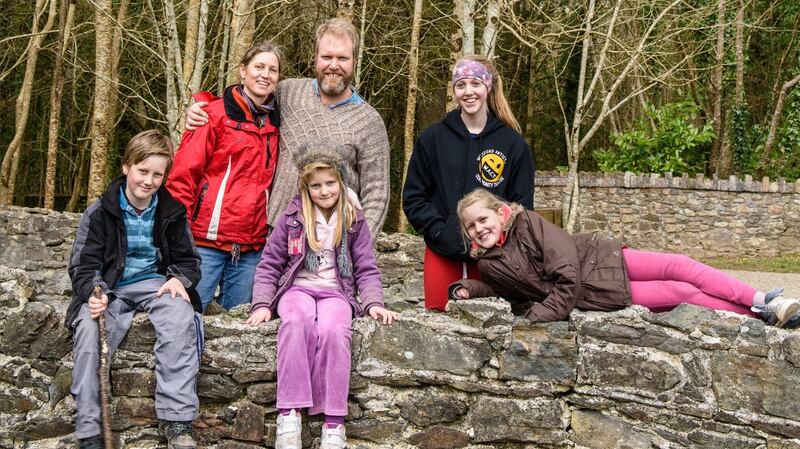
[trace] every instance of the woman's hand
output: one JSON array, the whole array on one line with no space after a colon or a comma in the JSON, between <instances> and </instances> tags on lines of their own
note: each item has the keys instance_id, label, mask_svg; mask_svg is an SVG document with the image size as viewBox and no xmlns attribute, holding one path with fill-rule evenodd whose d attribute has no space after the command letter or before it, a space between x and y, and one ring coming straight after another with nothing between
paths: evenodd
<instances>
[{"instance_id":1,"label":"woman's hand","mask_svg":"<svg viewBox=\"0 0 800 449\"><path fill-rule=\"evenodd\" d=\"M203 108L208 105L208 102L202 101L192 104L187 110L185 126L186 131L193 131L200 127L204 126L208 121L208 115Z\"/></svg>"},{"instance_id":2,"label":"woman's hand","mask_svg":"<svg viewBox=\"0 0 800 449\"><path fill-rule=\"evenodd\" d=\"M164 283L160 289L156 292L156 297L159 297L163 294L169 292L173 300L176 296L180 297L190 303L190 298L183 285L177 278L173 277Z\"/></svg>"},{"instance_id":3,"label":"woman's hand","mask_svg":"<svg viewBox=\"0 0 800 449\"><path fill-rule=\"evenodd\" d=\"M252 315L244 322L249 325L255 326L263 322L270 321L272 313L268 307L263 307L250 314Z\"/></svg>"},{"instance_id":4,"label":"woman's hand","mask_svg":"<svg viewBox=\"0 0 800 449\"><path fill-rule=\"evenodd\" d=\"M387 325L398 319L398 313L391 311L379 306L375 306L370 308L368 313L373 319L378 320L382 320L382 324Z\"/></svg>"},{"instance_id":5,"label":"woman's hand","mask_svg":"<svg viewBox=\"0 0 800 449\"><path fill-rule=\"evenodd\" d=\"M462 287L458 287L453 293L453 294L456 298L457 299L469 299L469 292L466 288Z\"/></svg>"}]
</instances>

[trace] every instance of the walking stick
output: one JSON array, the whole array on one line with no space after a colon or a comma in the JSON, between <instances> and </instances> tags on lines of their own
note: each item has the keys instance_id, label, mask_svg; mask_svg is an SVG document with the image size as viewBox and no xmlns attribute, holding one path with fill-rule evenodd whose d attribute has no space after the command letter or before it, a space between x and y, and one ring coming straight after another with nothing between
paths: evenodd
<instances>
[{"instance_id":1,"label":"walking stick","mask_svg":"<svg viewBox=\"0 0 800 449\"><path fill-rule=\"evenodd\" d=\"M110 390L108 366L108 354L109 352L106 331L105 313L103 312L98 316L99 334L100 356L99 376L100 380L100 395L103 437L106 449L113 449L113 440L110 423L110 414L109 410ZM94 296L98 299L102 298L102 290L99 284L94 288Z\"/></svg>"}]
</instances>

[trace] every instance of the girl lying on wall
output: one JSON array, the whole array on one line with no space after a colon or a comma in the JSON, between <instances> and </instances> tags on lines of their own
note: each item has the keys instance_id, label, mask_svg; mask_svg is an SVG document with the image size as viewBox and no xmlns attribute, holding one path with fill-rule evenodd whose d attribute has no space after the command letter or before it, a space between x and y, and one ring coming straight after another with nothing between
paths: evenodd
<instances>
[{"instance_id":1,"label":"girl lying on wall","mask_svg":"<svg viewBox=\"0 0 800 449\"><path fill-rule=\"evenodd\" d=\"M535 302L524 315L533 322L566 320L573 308L589 311L615 311L632 304L641 305L655 312L669 310L685 302L717 310L726 310L761 318L779 327L800 327L800 301L783 296L783 288L764 293L722 272L683 255L632 250L617 240L586 234L569 235L534 212L525 210L517 204L505 202L486 190L476 189L458 202L457 211L463 232L471 243L471 254L476 260L481 280L463 279L450 284L449 294L452 299L465 299L473 297L501 296L512 302Z\"/></svg>"}]
</instances>

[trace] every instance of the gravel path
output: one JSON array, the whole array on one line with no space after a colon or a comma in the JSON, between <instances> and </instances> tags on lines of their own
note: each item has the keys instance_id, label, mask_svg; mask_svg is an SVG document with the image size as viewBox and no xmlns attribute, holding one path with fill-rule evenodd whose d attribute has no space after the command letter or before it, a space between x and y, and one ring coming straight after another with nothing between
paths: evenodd
<instances>
[{"instance_id":1,"label":"gravel path","mask_svg":"<svg viewBox=\"0 0 800 449\"><path fill-rule=\"evenodd\" d=\"M783 273L752 272L744 271L722 270L727 273L741 280L746 282L762 291L767 291L773 288L780 287L785 288L785 295L789 297L800 298L800 274L793 273L789 274Z\"/></svg>"}]
</instances>

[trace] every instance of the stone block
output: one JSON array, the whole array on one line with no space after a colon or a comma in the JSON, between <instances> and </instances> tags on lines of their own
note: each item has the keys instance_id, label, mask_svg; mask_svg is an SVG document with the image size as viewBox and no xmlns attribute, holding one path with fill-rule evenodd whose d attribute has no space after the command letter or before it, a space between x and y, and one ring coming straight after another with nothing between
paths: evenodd
<instances>
[{"instance_id":1,"label":"stone block","mask_svg":"<svg viewBox=\"0 0 800 449\"><path fill-rule=\"evenodd\" d=\"M639 448L662 447L663 440L655 435L642 431L633 425L620 418L593 411L576 410L571 415L571 427L574 432L573 441L577 446L591 448Z\"/></svg>"},{"instance_id":2,"label":"stone block","mask_svg":"<svg viewBox=\"0 0 800 449\"><path fill-rule=\"evenodd\" d=\"M153 397L155 393L156 385L155 371L147 369L137 368L136 369L118 370L114 371L111 378L112 384L112 395L117 396Z\"/></svg>"},{"instance_id":3,"label":"stone block","mask_svg":"<svg viewBox=\"0 0 800 449\"><path fill-rule=\"evenodd\" d=\"M602 347L586 344L579 349L578 374L578 385L591 385L614 390L634 390L637 394L647 397L656 397L662 393L672 390L681 383L685 375L680 359L664 352L648 348L643 348L609 345Z\"/></svg>"},{"instance_id":4,"label":"stone block","mask_svg":"<svg viewBox=\"0 0 800 449\"><path fill-rule=\"evenodd\" d=\"M514 326L509 347L499 355L499 378L503 380L521 380L559 383L563 385L573 385L576 377L577 345L574 332L570 332L568 322L538 324L526 323Z\"/></svg>"},{"instance_id":5,"label":"stone block","mask_svg":"<svg viewBox=\"0 0 800 449\"><path fill-rule=\"evenodd\" d=\"M429 388L430 389L420 390L412 394L408 397L399 401L400 410L400 414L403 418L419 427L424 427L439 423L446 423L455 421L461 418L468 410L468 404L463 400L458 397L451 391Z\"/></svg>"},{"instance_id":6,"label":"stone block","mask_svg":"<svg viewBox=\"0 0 800 449\"><path fill-rule=\"evenodd\" d=\"M457 375L468 375L475 372L492 357L489 343L484 340L440 333L431 328L412 321L401 320L390 326L378 326L370 338L366 348L362 348L362 359L373 358L381 362L404 369L444 371Z\"/></svg>"},{"instance_id":7,"label":"stone block","mask_svg":"<svg viewBox=\"0 0 800 449\"><path fill-rule=\"evenodd\" d=\"M470 412L470 424L474 429L474 442L485 443L509 441L549 444L561 444L566 436L567 420L567 409L561 401L541 398L529 399L525 400L493 397L478 397Z\"/></svg>"},{"instance_id":8,"label":"stone block","mask_svg":"<svg viewBox=\"0 0 800 449\"><path fill-rule=\"evenodd\" d=\"M796 366L762 358L728 352L716 352L712 358L712 372L715 392L720 409L730 411L747 411L795 420L800 420L800 390L792 387L800 382L800 371Z\"/></svg>"},{"instance_id":9,"label":"stone block","mask_svg":"<svg viewBox=\"0 0 800 449\"><path fill-rule=\"evenodd\" d=\"M277 383L259 383L247 387L247 398L251 401L258 404L274 404L276 400L277 390Z\"/></svg>"},{"instance_id":10,"label":"stone block","mask_svg":"<svg viewBox=\"0 0 800 449\"><path fill-rule=\"evenodd\" d=\"M242 440L256 443L261 442L264 436L265 426L265 409L255 404L250 403L246 403L240 406L234 422L232 437L238 440Z\"/></svg>"},{"instance_id":11,"label":"stone block","mask_svg":"<svg viewBox=\"0 0 800 449\"><path fill-rule=\"evenodd\" d=\"M468 445L470 441L470 436L466 433L460 430L441 426L435 426L410 436L408 441L420 449L455 449L462 448Z\"/></svg>"}]
</instances>

